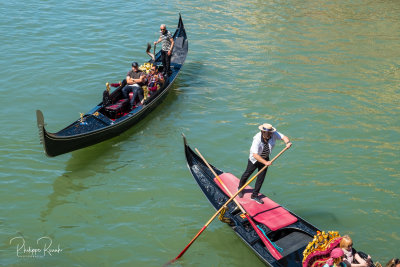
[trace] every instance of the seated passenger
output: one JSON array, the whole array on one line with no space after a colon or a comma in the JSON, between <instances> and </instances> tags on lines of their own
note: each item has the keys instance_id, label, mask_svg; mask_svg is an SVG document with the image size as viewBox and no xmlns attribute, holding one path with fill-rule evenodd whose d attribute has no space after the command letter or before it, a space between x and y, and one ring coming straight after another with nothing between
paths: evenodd
<instances>
[{"instance_id":1,"label":"seated passenger","mask_svg":"<svg viewBox=\"0 0 400 267\"><path fill-rule=\"evenodd\" d=\"M162 74L158 72L158 67L155 65L153 65L150 70L150 72L147 77L148 83L148 87L150 95L151 97L164 83L164 78Z\"/></svg>"},{"instance_id":2,"label":"seated passenger","mask_svg":"<svg viewBox=\"0 0 400 267\"><path fill-rule=\"evenodd\" d=\"M340 243L340 247L343 251L344 255L344 261L347 265L349 267L367 267L371 265L371 259L369 255L367 260L365 260L359 255L355 249L352 248L353 244L352 240L348 235L344 235Z\"/></svg>"},{"instance_id":3,"label":"seated passenger","mask_svg":"<svg viewBox=\"0 0 400 267\"><path fill-rule=\"evenodd\" d=\"M394 258L392 259L387 263L385 267L400 267L400 259L396 258L396 259Z\"/></svg>"},{"instance_id":4,"label":"seated passenger","mask_svg":"<svg viewBox=\"0 0 400 267\"><path fill-rule=\"evenodd\" d=\"M132 70L129 71L126 78L127 85L122 88L122 93L124 98L129 99L129 93L133 91L133 96L131 100L130 99L130 104L131 108L132 108L135 102L136 97L139 97L139 101L143 104L144 98L142 86L146 84L146 78L145 73L140 70L139 71L138 63L133 61L132 66Z\"/></svg>"},{"instance_id":5,"label":"seated passenger","mask_svg":"<svg viewBox=\"0 0 400 267\"><path fill-rule=\"evenodd\" d=\"M333 267L331 266L340 267L346 267L346 263L343 262L343 256L344 254L342 249L340 248L336 248L332 250L330 254L330 258L328 259L326 263L323 267Z\"/></svg>"}]
</instances>

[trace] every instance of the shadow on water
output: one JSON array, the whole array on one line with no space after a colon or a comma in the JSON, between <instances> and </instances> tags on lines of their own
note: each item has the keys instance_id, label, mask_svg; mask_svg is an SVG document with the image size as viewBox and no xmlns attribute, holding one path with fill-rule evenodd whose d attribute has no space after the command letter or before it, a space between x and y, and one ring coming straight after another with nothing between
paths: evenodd
<instances>
[{"instance_id":1,"label":"shadow on water","mask_svg":"<svg viewBox=\"0 0 400 267\"><path fill-rule=\"evenodd\" d=\"M147 125L152 122L153 118L160 115L159 111L166 113L173 112L173 105L179 95L180 88L186 88L190 86L190 81L196 76L195 74L202 68L200 63L192 64L188 63L180 76L178 76L167 97L159 106L141 121L130 129L118 136L98 144L72 152L71 157L66 163L65 172L54 180L53 185L53 192L48 196L49 200L45 210L40 213L40 220L43 222L47 221L47 218L57 206L72 203L68 198L70 194L83 191L90 188L82 181L97 174L111 172L106 168L110 158L117 158L123 147L115 144L123 143L128 139L132 137L132 134L137 133L146 128ZM63 228L70 228L76 226L59 226ZM101 187L101 184L96 185Z\"/></svg>"},{"instance_id":2,"label":"shadow on water","mask_svg":"<svg viewBox=\"0 0 400 267\"><path fill-rule=\"evenodd\" d=\"M72 157L68 161L64 173L55 179L53 183L53 192L48 196L49 200L45 210L41 212L40 216L41 222L46 222L47 218L57 206L72 203L74 202L67 199L70 194L80 192L90 188L84 184L84 180L99 173L104 173L109 171L106 168L109 157L99 157L99 155L110 153L110 157L119 152L119 147L114 148L112 145L113 141L107 141L93 150L88 149L84 149L75 153L72 153ZM96 186L102 185L100 184Z\"/></svg>"},{"instance_id":3,"label":"shadow on water","mask_svg":"<svg viewBox=\"0 0 400 267\"><path fill-rule=\"evenodd\" d=\"M200 61L193 61L195 62L191 62L184 65L182 72L178 78L180 78L180 81L184 84L185 88L186 86L197 85L204 83L204 79L201 77L207 76L207 70L205 67L204 63Z\"/></svg>"},{"instance_id":4,"label":"shadow on water","mask_svg":"<svg viewBox=\"0 0 400 267\"><path fill-rule=\"evenodd\" d=\"M323 218L323 221L328 221L332 224L338 225L340 222L339 218L332 212L328 212L323 210L311 209L313 210L308 209L304 210L306 209L300 210L296 210L296 214L305 219L309 222L316 222L321 221L321 218ZM318 229L318 225L314 225L317 227Z\"/></svg>"}]
</instances>

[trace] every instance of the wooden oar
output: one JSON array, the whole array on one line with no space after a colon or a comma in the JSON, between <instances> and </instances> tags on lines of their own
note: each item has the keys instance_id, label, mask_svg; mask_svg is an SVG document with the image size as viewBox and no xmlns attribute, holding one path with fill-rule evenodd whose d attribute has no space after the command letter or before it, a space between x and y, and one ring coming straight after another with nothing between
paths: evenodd
<instances>
[{"instance_id":1,"label":"wooden oar","mask_svg":"<svg viewBox=\"0 0 400 267\"><path fill-rule=\"evenodd\" d=\"M207 227L215 218L227 205L249 184L263 171L268 167L266 166L265 166L258 172L249 180L222 206L209 220L201 229L189 243L179 254L176 258L170 261L165 265L164 266L168 265L183 256L183 255L198 237ZM271 161L271 163L274 161L283 153L289 148L285 147L282 151L275 156Z\"/></svg>"},{"instance_id":2,"label":"wooden oar","mask_svg":"<svg viewBox=\"0 0 400 267\"><path fill-rule=\"evenodd\" d=\"M282 256L279 252L274 246L269 239L267 239L257 226L255 222L253 220L248 214L245 210L236 199L233 199L233 200L245 216L252 226L268 250L271 254L276 260L281 260ZM213 174L229 195L231 198L232 194L220 178L211 167L204 157L203 157L196 147L195 149L196 151L207 166L211 171Z\"/></svg>"}]
</instances>

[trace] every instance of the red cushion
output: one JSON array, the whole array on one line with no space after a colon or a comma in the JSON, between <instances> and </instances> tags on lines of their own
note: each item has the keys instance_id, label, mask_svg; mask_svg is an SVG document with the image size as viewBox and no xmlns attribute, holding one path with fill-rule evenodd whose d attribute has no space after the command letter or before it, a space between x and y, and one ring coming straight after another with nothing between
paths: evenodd
<instances>
[{"instance_id":1,"label":"red cushion","mask_svg":"<svg viewBox=\"0 0 400 267\"><path fill-rule=\"evenodd\" d=\"M249 215L253 217L253 219L260 223L264 224L273 231L280 229L296 222L297 218L288 211L272 200L263 195L261 195L264 204L260 204L250 199L253 190L249 185L243 190L245 194L244 194L243 198L236 197L235 199L239 202ZM230 173L224 173L219 176L220 178L225 185L232 194L236 193L239 183L239 179ZM216 178L213 179L221 189L229 196L229 195L225 190L220 184Z\"/></svg>"},{"instance_id":2,"label":"red cushion","mask_svg":"<svg viewBox=\"0 0 400 267\"><path fill-rule=\"evenodd\" d=\"M128 102L128 100L126 99L122 99L120 100L119 100L115 103L106 107L105 109L111 111L121 111L127 106Z\"/></svg>"}]
</instances>

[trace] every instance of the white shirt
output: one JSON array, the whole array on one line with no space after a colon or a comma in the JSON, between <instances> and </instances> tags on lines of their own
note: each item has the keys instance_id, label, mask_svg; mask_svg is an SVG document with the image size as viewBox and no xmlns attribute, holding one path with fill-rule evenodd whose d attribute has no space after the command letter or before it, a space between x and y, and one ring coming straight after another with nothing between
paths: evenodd
<instances>
[{"instance_id":1,"label":"white shirt","mask_svg":"<svg viewBox=\"0 0 400 267\"><path fill-rule=\"evenodd\" d=\"M253 155L254 153L260 155L262 153L264 145L261 141L261 132L259 132L253 137L253 141L250 150L249 160L254 164L258 161L253 157ZM272 151L272 150L275 145L277 139L281 141L284 136L283 134L277 131L274 132L273 132L269 140L268 139L269 150Z\"/></svg>"}]
</instances>

